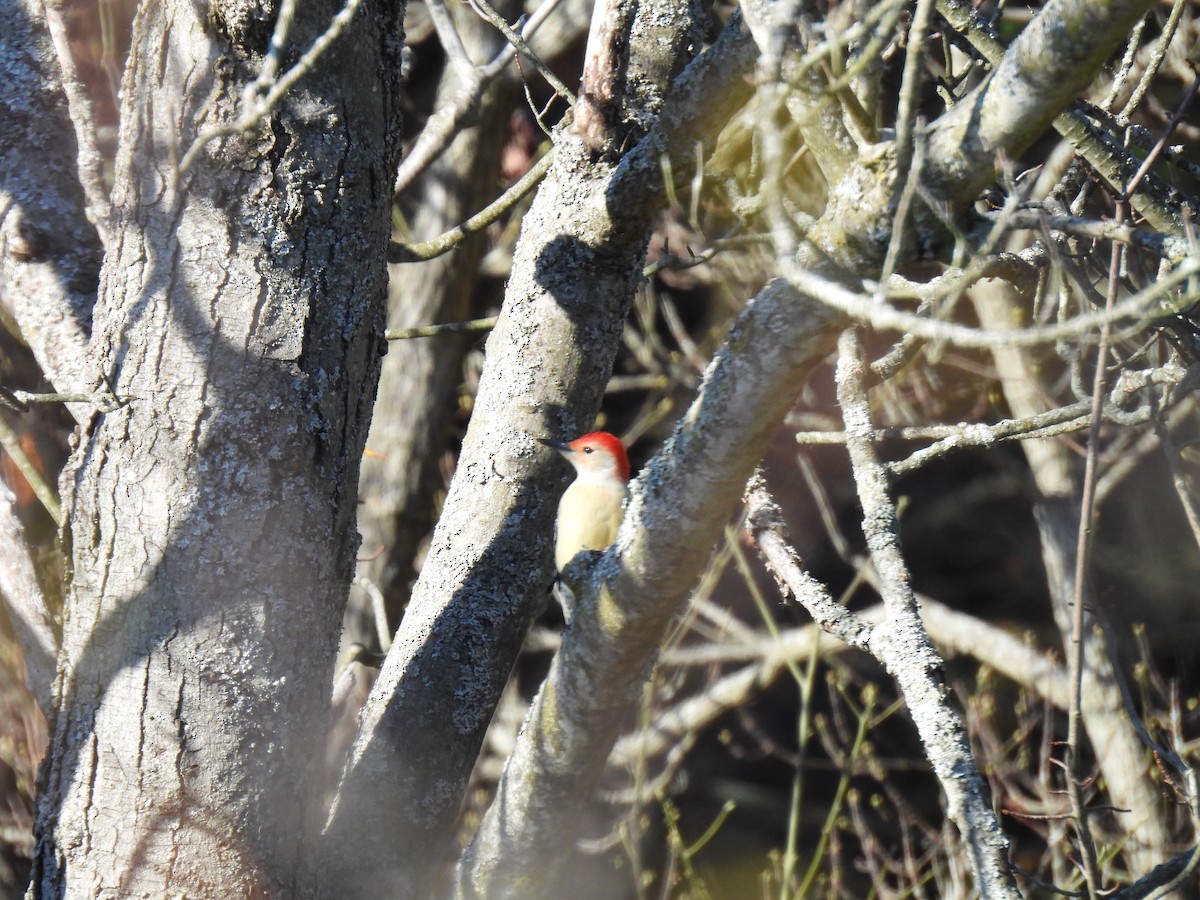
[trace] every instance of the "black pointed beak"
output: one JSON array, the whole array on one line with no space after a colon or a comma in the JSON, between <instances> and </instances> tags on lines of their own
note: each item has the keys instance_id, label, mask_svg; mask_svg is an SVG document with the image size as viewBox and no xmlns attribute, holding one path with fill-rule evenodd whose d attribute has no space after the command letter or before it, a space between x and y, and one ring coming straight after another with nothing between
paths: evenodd
<instances>
[{"instance_id":1,"label":"black pointed beak","mask_svg":"<svg viewBox=\"0 0 1200 900\"><path fill-rule=\"evenodd\" d=\"M575 452L568 446L567 442L553 439L539 438L538 441L543 444L552 448L562 453L568 453Z\"/></svg>"}]
</instances>

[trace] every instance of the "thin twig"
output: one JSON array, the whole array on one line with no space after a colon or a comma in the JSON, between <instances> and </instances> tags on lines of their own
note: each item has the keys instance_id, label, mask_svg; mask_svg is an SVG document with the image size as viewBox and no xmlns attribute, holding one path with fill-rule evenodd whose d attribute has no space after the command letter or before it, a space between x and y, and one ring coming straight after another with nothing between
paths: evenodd
<instances>
[{"instance_id":1,"label":"thin twig","mask_svg":"<svg viewBox=\"0 0 1200 900\"><path fill-rule=\"evenodd\" d=\"M29 405L21 400L12 392L0 385L0 406L13 412L21 413L25 413L29 411Z\"/></svg>"},{"instance_id":2,"label":"thin twig","mask_svg":"<svg viewBox=\"0 0 1200 900\"><path fill-rule=\"evenodd\" d=\"M1137 86L1122 110L1121 117L1126 119L1138 106L1153 82L1172 42L1184 9L1189 5L1187 0L1176 0L1145 71Z\"/></svg>"},{"instance_id":3,"label":"thin twig","mask_svg":"<svg viewBox=\"0 0 1200 900\"><path fill-rule=\"evenodd\" d=\"M925 145L923 140L918 139L916 146L910 152L906 152L904 163L899 162L900 145L897 143L898 160L897 165L897 174L899 193L899 199L893 222L892 231L880 276L880 283L876 290L877 298L882 299L884 287L892 275L904 244L904 239L914 198L916 194L925 160ZM918 120L918 134L923 130L923 120ZM929 7L931 0L921 0L921 6Z\"/></svg>"},{"instance_id":4,"label":"thin twig","mask_svg":"<svg viewBox=\"0 0 1200 900\"><path fill-rule=\"evenodd\" d=\"M1159 139L1143 161L1121 196L1122 201L1129 202L1137 187L1157 160L1174 130L1182 119L1200 87L1200 71L1198 71L1189 87L1185 93Z\"/></svg>"},{"instance_id":5,"label":"thin twig","mask_svg":"<svg viewBox=\"0 0 1200 900\"><path fill-rule=\"evenodd\" d=\"M875 303L871 297L853 291L815 272L801 267L792 260L781 257L780 264L788 281L798 290L878 330L897 330L963 347L988 348L1004 346L1034 346L1086 335L1098 326L1131 317L1154 318L1179 312L1188 308L1196 299L1192 291L1156 307L1154 303L1187 280L1200 269L1200 257L1192 255L1170 273L1136 294L1107 310L1085 313L1052 325L1006 330L981 329L940 320L924 318L889 306Z\"/></svg>"},{"instance_id":6,"label":"thin twig","mask_svg":"<svg viewBox=\"0 0 1200 900\"><path fill-rule=\"evenodd\" d=\"M905 459L889 463L887 467L890 474L896 476L907 474L957 448L971 446L985 446L999 441L1047 438L1075 432L1086 428L1091 420L1085 412L1076 417L1041 426L1036 426L1027 431L1003 433L1006 429L997 429L993 426L970 424L962 426L958 432L943 438L936 443L913 453ZM1067 411L1069 406L1043 414L1050 418ZM1023 421L1037 420L1042 416L1035 416Z\"/></svg>"},{"instance_id":7,"label":"thin twig","mask_svg":"<svg viewBox=\"0 0 1200 900\"><path fill-rule=\"evenodd\" d=\"M564 85L561 81L529 46L526 42L486 0L468 0L473 9L483 18L496 27L511 45L515 48L533 65L559 96L566 100L573 107L577 101L576 95Z\"/></svg>"},{"instance_id":8,"label":"thin twig","mask_svg":"<svg viewBox=\"0 0 1200 900\"><path fill-rule=\"evenodd\" d=\"M715 239L706 249L698 253L690 252L688 256L681 256L665 249L654 262L646 265L643 269L643 277L650 278L664 270L680 271L699 266L711 261L720 251L727 249L761 244L768 239L760 235L749 235Z\"/></svg>"},{"instance_id":9,"label":"thin twig","mask_svg":"<svg viewBox=\"0 0 1200 900\"><path fill-rule=\"evenodd\" d=\"M1089 401L1080 401L1071 405L1054 409L1033 416L1002 420L992 424L976 423L963 423L952 425L895 426L873 429L872 441L895 440L917 441L954 439L957 446L988 445L1004 440L1047 436L1046 431L1063 425L1071 426L1066 430L1078 430L1077 419L1086 416L1090 407ZM846 434L842 431L806 431L796 433L795 440L802 444L842 444L846 442Z\"/></svg>"},{"instance_id":10,"label":"thin twig","mask_svg":"<svg viewBox=\"0 0 1200 900\"><path fill-rule=\"evenodd\" d=\"M69 113L78 144L79 180L85 196L87 218L95 228L103 246L109 246L111 214L112 210L104 175L104 160L99 150L93 104L81 76L71 47L63 2L46 2L44 6L46 22L55 50L62 76L61 85L66 96Z\"/></svg>"},{"instance_id":11,"label":"thin twig","mask_svg":"<svg viewBox=\"0 0 1200 900\"><path fill-rule=\"evenodd\" d=\"M887 2L871 4L866 10L861 19L856 19L852 25L820 42L806 51L798 61L795 70L789 73L794 78L805 73L833 54L844 54L852 44L864 45L863 38L869 33L891 33L892 27L906 5L903 0L887 0Z\"/></svg>"},{"instance_id":12,"label":"thin twig","mask_svg":"<svg viewBox=\"0 0 1200 900\"><path fill-rule=\"evenodd\" d=\"M393 191L397 195L402 194L429 165L442 154L460 131L477 113L488 86L502 74L518 51L507 43L503 50L485 66L474 68L462 75L464 85L447 103L440 106L429 119L399 166ZM561 0L547 0L530 16L519 32L523 38L530 39Z\"/></svg>"},{"instance_id":13,"label":"thin twig","mask_svg":"<svg viewBox=\"0 0 1200 900\"><path fill-rule=\"evenodd\" d=\"M380 650L385 656L391 649L393 632L389 623L385 599L378 585L372 580L366 577L356 576L353 580L353 584L361 589L369 596L376 629L376 636Z\"/></svg>"},{"instance_id":14,"label":"thin twig","mask_svg":"<svg viewBox=\"0 0 1200 900\"><path fill-rule=\"evenodd\" d=\"M867 649L872 631L872 626L834 600L825 587L804 570L794 548L788 539L781 512L767 491L761 473L756 473L749 482L745 496L747 507L746 529L754 541L785 596L791 596L805 607L818 625L851 646Z\"/></svg>"},{"instance_id":15,"label":"thin twig","mask_svg":"<svg viewBox=\"0 0 1200 900\"><path fill-rule=\"evenodd\" d=\"M268 92L277 75L295 16L298 0L282 0L273 30L268 49L258 76L251 84L246 87L244 95L248 103L253 101L255 97Z\"/></svg>"},{"instance_id":16,"label":"thin twig","mask_svg":"<svg viewBox=\"0 0 1200 900\"><path fill-rule=\"evenodd\" d=\"M8 390L0 388L5 394L19 405L26 408L20 411L26 411L30 404L88 403L102 413L112 412L128 404L132 398L118 396L110 391L86 392L56 392L38 393L21 390Z\"/></svg>"},{"instance_id":17,"label":"thin twig","mask_svg":"<svg viewBox=\"0 0 1200 900\"><path fill-rule=\"evenodd\" d=\"M50 486L37 468L30 460L21 445L19 436L8 424L4 417L0 415L0 446L10 457L38 499L57 525L61 524L62 514L57 494Z\"/></svg>"},{"instance_id":18,"label":"thin twig","mask_svg":"<svg viewBox=\"0 0 1200 900\"><path fill-rule=\"evenodd\" d=\"M417 262L432 259L455 248L468 238L485 229L511 208L524 196L537 185L549 170L554 155L552 150L544 155L526 174L490 205L458 226L430 240L414 244L390 242L388 249L388 262L393 264Z\"/></svg>"},{"instance_id":19,"label":"thin twig","mask_svg":"<svg viewBox=\"0 0 1200 900\"><path fill-rule=\"evenodd\" d=\"M407 340L421 338L442 336L451 334L474 333L489 331L497 325L498 317L491 317L461 322L455 322L432 325L390 330L386 332L384 336L386 340Z\"/></svg>"},{"instance_id":20,"label":"thin twig","mask_svg":"<svg viewBox=\"0 0 1200 900\"><path fill-rule=\"evenodd\" d=\"M1169 428L1161 416L1154 416L1154 429L1162 448L1164 457L1176 492L1184 511L1195 542L1200 548L1200 513L1192 496L1192 492L1179 465L1177 450L1171 437Z\"/></svg>"},{"instance_id":21,"label":"thin twig","mask_svg":"<svg viewBox=\"0 0 1200 900\"><path fill-rule=\"evenodd\" d=\"M440 42L451 64L457 71L460 77L466 78L476 69L454 25L453 19L442 0L427 0L426 7Z\"/></svg>"},{"instance_id":22,"label":"thin twig","mask_svg":"<svg viewBox=\"0 0 1200 900\"><path fill-rule=\"evenodd\" d=\"M1083 673L1085 664L1083 637L1088 560L1094 512L1095 492L1107 362L1111 325L1107 320L1101 329L1096 361L1091 402L1091 424L1087 443L1075 564L1071 643L1069 655L1071 674L1071 699L1068 716L1067 761L1067 790L1078 840L1084 876L1090 897L1096 897L1102 886L1095 844L1089 825L1080 761ZM1113 309L1120 283L1120 271L1123 248L1121 243L1113 241L1105 311ZM1125 202L1117 205L1117 221L1124 219Z\"/></svg>"},{"instance_id":23,"label":"thin twig","mask_svg":"<svg viewBox=\"0 0 1200 900\"><path fill-rule=\"evenodd\" d=\"M888 248L881 272L879 293L893 271L902 247L914 196L924 162L923 120L918 117L918 100L922 83L924 46L932 18L934 0L918 0L906 43L905 62L897 111L895 144L896 152L896 183L893 189L899 198Z\"/></svg>"},{"instance_id":24,"label":"thin twig","mask_svg":"<svg viewBox=\"0 0 1200 900\"><path fill-rule=\"evenodd\" d=\"M1158 449L1159 441L1157 434L1152 430L1148 430L1139 437L1133 445L1125 448L1117 459L1112 461L1097 482L1096 501L1097 506L1102 506L1115 489L1124 482L1125 478L1138 467L1147 456ZM1191 423L1197 407L1197 401L1194 394L1183 399L1167 413L1167 428L1172 431L1185 423Z\"/></svg>"},{"instance_id":25,"label":"thin twig","mask_svg":"<svg viewBox=\"0 0 1200 900\"><path fill-rule=\"evenodd\" d=\"M1050 215L1034 210L1017 210L1005 215L1009 228L1058 231L1095 240L1114 240L1140 247L1171 261L1181 260L1191 252L1188 242L1180 237L1136 228L1125 223L1113 220L1101 221L1066 215ZM984 213L984 218L997 219L1004 213Z\"/></svg>"},{"instance_id":26,"label":"thin twig","mask_svg":"<svg viewBox=\"0 0 1200 900\"><path fill-rule=\"evenodd\" d=\"M1111 109L1123 89L1134 64L1138 47L1147 22L1149 17L1143 17L1131 31L1123 58L1111 85L1108 95L1099 106L1106 110Z\"/></svg>"},{"instance_id":27,"label":"thin twig","mask_svg":"<svg viewBox=\"0 0 1200 900\"><path fill-rule=\"evenodd\" d=\"M926 282L915 282L894 273L888 280L886 297L890 300L916 300L926 305L958 296L983 278L997 278L1006 280L1019 287L1025 282L1035 280L1050 262L1050 255L1044 247L1035 245L1017 253L1009 252L987 255L974 248L968 265L964 267L951 266ZM866 288L874 290L873 282L864 278L863 284ZM927 313L918 309L918 317L927 318Z\"/></svg>"},{"instance_id":28,"label":"thin twig","mask_svg":"<svg viewBox=\"0 0 1200 900\"><path fill-rule=\"evenodd\" d=\"M897 192L901 193L908 178L913 149L914 124L917 118L918 100L922 82L924 46L932 18L934 0L918 0L910 28L905 51L905 62L896 120L896 144Z\"/></svg>"}]
</instances>

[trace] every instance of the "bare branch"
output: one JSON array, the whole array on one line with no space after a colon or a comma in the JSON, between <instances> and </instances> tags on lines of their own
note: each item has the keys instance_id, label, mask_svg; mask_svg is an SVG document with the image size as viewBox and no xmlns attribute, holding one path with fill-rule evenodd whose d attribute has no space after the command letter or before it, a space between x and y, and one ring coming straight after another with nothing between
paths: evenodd
<instances>
[{"instance_id":1,"label":"bare branch","mask_svg":"<svg viewBox=\"0 0 1200 900\"><path fill-rule=\"evenodd\" d=\"M394 191L398 195L404 192L451 143L459 132L476 118L488 88L505 72L517 51L510 45L485 66L473 68L462 76L464 83L449 102L440 103L407 153L398 170ZM520 32L523 39L531 39L547 17L558 7L560 0L546 0L525 23Z\"/></svg>"},{"instance_id":2,"label":"bare branch","mask_svg":"<svg viewBox=\"0 0 1200 900\"><path fill-rule=\"evenodd\" d=\"M15 512L13 493L0 481L0 595L4 599L9 617L25 660L27 685L47 715L54 710L52 685L54 680L58 643L52 628L52 616L36 576L34 563L29 554L23 527Z\"/></svg>"},{"instance_id":3,"label":"bare branch","mask_svg":"<svg viewBox=\"0 0 1200 900\"><path fill-rule=\"evenodd\" d=\"M1017 210L1010 212L985 214L989 218L998 219L1003 218L1009 228L1047 229L1096 240L1115 240L1144 248L1172 262L1178 262L1196 251L1185 238L1171 234L1165 235L1136 228L1125 223L1111 220L1101 221L1066 215L1050 215L1033 210Z\"/></svg>"},{"instance_id":4,"label":"bare branch","mask_svg":"<svg viewBox=\"0 0 1200 900\"><path fill-rule=\"evenodd\" d=\"M536 452L532 435L572 432L591 420L610 373L625 314L640 273L650 220L663 195L661 156L667 152L684 178L690 175L696 133L715 133L751 92L746 80L754 50L735 17L717 42L681 73L672 96L645 139L618 161L594 160L571 130L558 132L554 162L525 219L501 316L488 342L488 360L460 461L425 563L391 653L363 713L363 724L326 831L329 884L403 897L421 891L457 814L462 790L515 657L551 583L549 541L552 506L546 454ZM353 863L366 851L375 862L369 871ZM500 804L492 818L513 814L518 806Z\"/></svg>"},{"instance_id":5,"label":"bare branch","mask_svg":"<svg viewBox=\"0 0 1200 900\"><path fill-rule=\"evenodd\" d=\"M83 390L92 382L87 348L102 252L97 230L87 222L88 199L79 181L79 152L53 44L42 20L41 3L29 0L0 5L0 67L6 73L0 84L0 166L0 302L10 311L48 380L59 390ZM92 414L90 408L71 406L71 413L81 422Z\"/></svg>"},{"instance_id":6,"label":"bare branch","mask_svg":"<svg viewBox=\"0 0 1200 900\"><path fill-rule=\"evenodd\" d=\"M1098 138L1082 116L1073 112L1064 112L1053 119L1053 125L1099 173L1114 185L1122 182L1121 172L1126 161L1115 154L1111 148ZM988 61L995 65L1007 57L1006 50L972 6L962 0L938 0L938 10L956 30L963 34ZM1180 235L1185 233L1178 213L1164 201L1159 191L1142 188L1132 196L1131 203L1159 232ZM1106 29L1110 29L1105 44L1118 42L1125 32L1109 21L1086 26L1086 34L1074 31L1074 39L1081 48L1094 49L1093 40ZM1110 12L1126 21L1136 20L1146 3L1125 3L1121 5L1092 6L1092 12L1101 15ZM1058 16L1059 4L1047 4L1038 16L1044 23L1054 25ZM989 148L982 145L978 148L986 152L976 161L987 165L999 145ZM1038 71L1038 48L1027 46L1031 52L1033 71ZM1007 129L999 116L993 125L1002 135ZM957 115L960 120L971 103L964 99L959 105L963 110ZM1096 66L1086 68L1087 78L1091 78ZM1034 110L1034 121L1040 120L1041 115ZM1035 32L1031 32L1029 42L1033 44ZM1005 148L1011 158L1013 148ZM975 174L976 181L984 176Z\"/></svg>"},{"instance_id":7,"label":"bare branch","mask_svg":"<svg viewBox=\"0 0 1200 900\"><path fill-rule=\"evenodd\" d=\"M427 0L426 7L438 36L439 41L450 63L457 71L458 77L464 80L469 79L475 67L456 29L452 18L443 0Z\"/></svg>"},{"instance_id":8,"label":"bare branch","mask_svg":"<svg viewBox=\"0 0 1200 900\"><path fill-rule=\"evenodd\" d=\"M552 149L502 195L484 209L456 227L432 239L415 244L388 243L388 263L405 263L427 261L458 247L468 238L482 231L498 219L541 182L550 168L554 154Z\"/></svg>"},{"instance_id":9,"label":"bare branch","mask_svg":"<svg viewBox=\"0 0 1200 900\"><path fill-rule=\"evenodd\" d=\"M803 605L821 627L850 646L865 650L869 647L872 631L867 622L849 611L830 596L827 589L804 571L787 535L781 512L767 492L761 473L757 471L747 486L745 498L748 510L746 529L753 539L783 593Z\"/></svg>"},{"instance_id":10,"label":"bare branch","mask_svg":"<svg viewBox=\"0 0 1200 900\"><path fill-rule=\"evenodd\" d=\"M462 322L455 322L401 329L388 330L384 336L386 340L406 340L455 334L488 332L493 329L497 323L498 316Z\"/></svg>"},{"instance_id":11,"label":"bare branch","mask_svg":"<svg viewBox=\"0 0 1200 900\"><path fill-rule=\"evenodd\" d=\"M929 177L938 196L958 202L969 200L993 178L998 153L1015 159L1052 124L1061 111L1085 89L1098 70L1152 4L1149 0L1118 0L1100 5L1084 0L1050 0L1020 34L998 62L989 79L930 125L928 135ZM938 8L944 11L949 4L943 1Z\"/></svg>"},{"instance_id":12,"label":"bare branch","mask_svg":"<svg viewBox=\"0 0 1200 900\"><path fill-rule=\"evenodd\" d=\"M609 761L609 768L628 768L642 758L657 756L766 689L785 671L788 662L805 662L815 653L825 656L851 649L849 645L816 624L789 629L777 637L764 634L752 643L671 650L665 652L659 664L666 667L709 666L716 664L748 664L720 678L702 692L664 711L642 729L622 737L616 744ZM950 654L970 657L1062 709L1068 708L1069 674L1047 654L1008 634L1004 628L950 608L928 597L920 596L921 615L931 638ZM856 614L869 629L886 621L886 610L880 603ZM792 583L782 569L777 571L764 553L763 559L778 579L788 581L787 594L807 594L806 579ZM760 540L775 527L757 528Z\"/></svg>"},{"instance_id":13,"label":"bare branch","mask_svg":"<svg viewBox=\"0 0 1200 900\"><path fill-rule=\"evenodd\" d=\"M575 807L597 780L630 704L635 702L642 677L674 612L680 607L774 428L794 398L779 385L798 385L826 351L832 338L829 312L798 297L784 282L774 282L762 291L734 323L730 339L709 371L699 396L672 439L637 479L618 540L580 587L577 610L531 712L493 804L459 866L460 883L478 885L506 870L510 850L520 847L515 858L557 860L579 821Z\"/></svg>"},{"instance_id":14,"label":"bare branch","mask_svg":"<svg viewBox=\"0 0 1200 900\"><path fill-rule=\"evenodd\" d=\"M23 450L18 435L8 424L0 414L0 447L7 453L32 489L35 495L57 525L62 523L62 513L56 490L51 487Z\"/></svg>"},{"instance_id":15,"label":"bare branch","mask_svg":"<svg viewBox=\"0 0 1200 900\"><path fill-rule=\"evenodd\" d=\"M1088 592L1090 552L1095 510L1094 504L1102 417L1111 329L1106 322L1100 333L1093 379L1089 430L1083 478L1075 559L1071 641L1067 649L1071 673L1071 700L1068 712L1067 763L1067 794L1070 800L1074 827L1077 833L1089 897L1096 898L1103 887L1098 865L1097 851L1088 818L1089 813L1083 788L1084 774L1080 758L1083 723L1082 696L1084 672L1084 641L1085 603ZM1114 240L1112 244L1106 309L1113 308L1120 285L1122 245ZM1117 203L1117 220L1122 221L1127 207L1125 203Z\"/></svg>"},{"instance_id":16,"label":"bare branch","mask_svg":"<svg viewBox=\"0 0 1200 900\"><path fill-rule=\"evenodd\" d=\"M111 206L105 179L103 158L98 148L95 120L90 99L80 77L69 41L62 0L48 0L44 5L46 21L61 68L63 86L78 146L78 176L86 198L86 212L88 219L96 230L101 244L107 245L111 218Z\"/></svg>"},{"instance_id":17,"label":"bare branch","mask_svg":"<svg viewBox=\"0 0 1200 900\"><path fill-rule=\"evenodd\" d=\"M485 0L468 0L473 9L500 31L513 47L532 64L559 96L566 100L569 105L574 106L577 101L575 94L564 85L561 81L529 46L522 35L515 31L501 15Z\"/></svg>"},{"instance_id":18,"label":"bare branch","mask_svg":"<svg viewBox=\"0 0 1200 900\"><path fill-rule=\"evenodd\" d=\"M1173 40L1183 13L1188 4L1186 0L1177 0L1173 4L1171 13L1163 27L1162 32L1137 86L1125 104L1121 112L1122 118L1127 118L1139 105L1152 84L1167 53L1168 48Z\"/></svg>"},{"instance_id":19,"label":"bare branch","mask_svg":"<svg viewBox=\"0 0 1200 900\"><path fill-rule=\"evenodd\" d=\"M864 518L864 532L872 561L879 576L878 588L888 613L885 625L873 631L869 649L896 680L947 799L948 813L962 835L978 891L988 897L1020 897L1007 860L1008 843L992 809L987 787L974 762L961 719L946 701L940 659L930 643L919 614L907 567L900 552L895 508L888 494L887 476L870 443L871 425L864 384L865 370L855 329L846 329L839 343L838 397L846 425L848 449Z\"/></svg>"},{"instance_id":20,"label":"bare branch","mask_svg":"<svg viewBox=\"0 0 1200 900\"><path fill-rule=\"evenodd\" d=\"M1179 295L1171 296L1174 289L1187 283L1191 275L1200 270L1200 255L1191 255L1174 271L1135 294L1114 305L1113 309L1082 314L1052 325L1002 330L983 329L918 316L875 301L869 296L856 293L816 272L782 259L781 265L790 281L799 289L838 310L877 329L904 331L927 339L942 341L964 347L993 348L1007 346L1032 346L1087 335L1106 322L1132 320L1136 327L1144 327L1148 320L1186 310L1197 298L1194 287Z\"/></svg>"}]
</instances>

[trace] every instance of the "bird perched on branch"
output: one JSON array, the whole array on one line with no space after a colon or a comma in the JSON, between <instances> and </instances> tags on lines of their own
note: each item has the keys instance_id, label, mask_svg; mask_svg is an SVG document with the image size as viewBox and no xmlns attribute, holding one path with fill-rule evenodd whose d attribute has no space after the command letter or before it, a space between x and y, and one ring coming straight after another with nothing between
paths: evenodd
<instances>
[{"instance_id":1,"label":"bird perched on branch","mask_svg":"<svg viewBox=\"0 0 1200 900\"><path fill-rule=\"evenodd\" d=\"M559 572L582 550L603 550L613 543L624 514L624 504L627 497L630 468L626 451L618 438L606 432L591 432L568 442L540 438L542 443L555 449L575 467L576 477L560 499L556 521L555 565ZM560 602L565 599L560 592Z\"/></svg>"}]
</instances>

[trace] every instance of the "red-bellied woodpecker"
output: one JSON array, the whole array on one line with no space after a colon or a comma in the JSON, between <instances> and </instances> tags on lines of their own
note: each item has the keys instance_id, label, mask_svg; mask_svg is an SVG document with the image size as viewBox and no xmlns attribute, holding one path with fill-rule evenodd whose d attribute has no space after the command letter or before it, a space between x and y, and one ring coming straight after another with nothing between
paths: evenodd
<instances>
[{"instance_id":1,"label":"red-bellied woodpecker","mask_svg":"<svg viewBox=\"0 0 1200 900\"><path fill-rule=\"evenodd\" d=\"M546 439L540 441L555 449L575 467L576 477L563 495L558 507L556 522L555 564L560 573L580 550L603 550L613 543L623 517L630 471L628 457L619 439L607 432L592 432L569 442Z\"/></svg>"}]
</instances>

